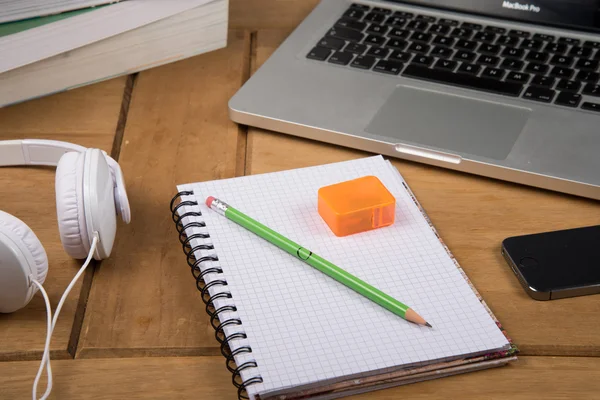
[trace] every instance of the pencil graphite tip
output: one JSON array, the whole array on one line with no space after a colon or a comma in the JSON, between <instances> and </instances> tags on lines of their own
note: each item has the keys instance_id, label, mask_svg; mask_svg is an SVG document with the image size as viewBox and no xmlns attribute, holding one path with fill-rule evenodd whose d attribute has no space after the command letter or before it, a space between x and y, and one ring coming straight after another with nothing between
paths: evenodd
<instances>
[{"instance_id":1,"label":"pencil graphite tip","mask_svg":"<svg viewBox=\"0 0 600 400\"><path fill-rule=\"evenodd\" d=\"M432 325L427 322L426 321L425 326L432 328Z\"/></svg>"}]
</instances>

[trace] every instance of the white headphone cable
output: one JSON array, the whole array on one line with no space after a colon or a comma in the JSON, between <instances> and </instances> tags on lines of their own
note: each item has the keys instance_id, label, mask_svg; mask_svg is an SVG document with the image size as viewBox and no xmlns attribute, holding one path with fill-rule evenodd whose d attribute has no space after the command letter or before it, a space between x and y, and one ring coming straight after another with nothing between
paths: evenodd
<instances>
[{"instance_id":1,"label":"white headphone cable","mask_svg":"<svg viewBox=\"0 0 600 400\"><path fill-rule=\"evenodd\" d=\"M35 379L32 391L32 399L37 400L37 388L45 366L46 366L48 379L46 389L40 400L46 400L52 389L52 374L50 362L50 348L51 336L55 327L58 317L68 295L78 280L85 271L92 259L99 239L98 234L95 234L91 245L90 251L83 265L67 287L60 300L52 318L52 314L48 295L40 283L32 279L32 283L36 285L40 290L46 304L48 329L44 349L42 360Z\"/></svg>"}]
</instances>

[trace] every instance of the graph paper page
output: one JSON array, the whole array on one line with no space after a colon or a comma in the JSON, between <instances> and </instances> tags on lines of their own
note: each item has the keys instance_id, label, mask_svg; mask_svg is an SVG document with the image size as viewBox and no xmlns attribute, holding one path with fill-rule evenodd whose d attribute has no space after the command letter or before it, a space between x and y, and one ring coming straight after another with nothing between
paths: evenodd
<instances>
[{"instance_id":1,"label":"graph paper page","mask_svg":"<svg viewBox=\"0 0 600 400\"><path fill-rule=\"evenodd\" d=\"M379 156L328 165L260 175L179 186L179 190L193 190L227 283L252 352L244 357L256 360L263 383L251 386L251 394L386 368L503 348L509 343L456 266L403 185L401 177L390 164ZM367 175L376 175L396 198L396 220L391 226L346 237L336 237L317 213L318 188ZM207 196L216 197L413 308L433 325L433 329L409 323L206 207L204 203Z\"/></svg>"}]
</instances>

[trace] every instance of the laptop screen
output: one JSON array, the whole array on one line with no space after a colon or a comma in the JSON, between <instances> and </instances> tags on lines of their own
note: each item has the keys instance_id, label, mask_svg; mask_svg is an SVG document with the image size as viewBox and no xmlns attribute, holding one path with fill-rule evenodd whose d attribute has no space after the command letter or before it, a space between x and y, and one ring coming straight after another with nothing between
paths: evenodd
<instances>
[{"instance_id":1,"label":"laptop screen","mask_svg":"<svg viewBox=\"0 0 600 400\"><path fill-rule=\"evenodd\" d=\"M523 21L589 30L600 30L600 0L403 0L391 0L399 2L411 3L474 13Z\"/></svg>"}]
</instances>

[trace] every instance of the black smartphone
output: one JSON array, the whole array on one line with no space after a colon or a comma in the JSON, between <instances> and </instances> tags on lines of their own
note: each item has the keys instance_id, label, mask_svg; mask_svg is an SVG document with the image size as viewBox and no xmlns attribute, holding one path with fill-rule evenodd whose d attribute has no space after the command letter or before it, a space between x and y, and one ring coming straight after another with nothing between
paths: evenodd
<instances>
[{"instance_id":1,"label":"black smartphone","mask_svg":"<svg viewBox=\"0 0 600 400\"><path fill-rule=\"evenodd\" d=\"M595 226L505 238L502 244L502 254L525 290L531 297L537 300L549 300L600 293L600 226Z\"/></svg>"}]
</instances>

